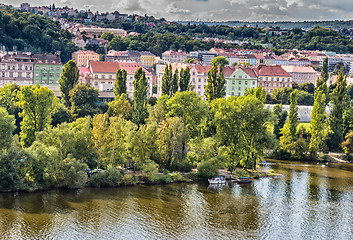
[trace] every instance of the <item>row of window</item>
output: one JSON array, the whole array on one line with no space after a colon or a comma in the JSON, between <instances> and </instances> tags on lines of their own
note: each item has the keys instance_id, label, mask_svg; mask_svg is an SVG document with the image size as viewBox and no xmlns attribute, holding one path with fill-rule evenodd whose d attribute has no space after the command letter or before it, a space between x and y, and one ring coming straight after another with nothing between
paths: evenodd
<instances>
[{"instance_id":1,"label":"row of window","mask_svg":"<svg viewBox=\"0 0 353 240\"><path fill-rule=\"evenodd\" d=\"M263 83L265 84L260 83L260 86L264 86L269 87L269 86L274 87L272 86L279 87L287 87L285 86L290 87L292 86L289 84L285 85L287 84L282 84L284 85L277 83L274 85L273 83L269 84L270 83Z\"/></svg>"},{"instance_id":2,"label":"row of window","mask_svg":"<svg viewBox=\"0 0 353 240\"><path fill-rule=\"evenodd\" d=\"M18 64L20 65L17 65L17 69L16 68L16 66L15 65L11 66L8 65L7 68L7 70L22 70L26 70L24 71L30 70L30 71L32 70L32 66L24 66L24 67L23 69L22 65ZM2 68L0 69L4 70L6 69L6 65L4 64L2 64Z\"/></svg>"},{"instance_id":3,"label":"row of window","mask_svg":"<svg viewBox=\"0 0 353 240\"><path fill-rule=\"evenodd\" d=\"M21 73L23 72L18 72L17 75L18 78L23 78L21 77L27 78L31 78L31 74L32 73L28 72L25 74ZM7 74L8 76L8 77L13 78L14 76L14 72L8 72L8 75L7 73L6 75L7 72L2 72L1 76L4 78L6 77Z\"/></svg>"},{"instance_id":4,"label":"row of window","mask_svg":"<svg viewBox=\"0 0 353 240\"><path fill-rule=\"evenodd\" d=\"M280 81L280 78L278 77L275 79L274 77L268 78L270 77L263 77L265 78L261 77L260 76L260 80L263 80L268 81L269 80L273 81L277 80L275 81ZM282 78L281 81L286 81L286 78ZM287 78L287 81L290 81L290 78Z\"/></svg>"},{"instance_id":5,"label":"row of window","mask_svg":"<svg viewBox=\"0 0 353 240\"><path fill-rule=\"evenodd\" d=\"M54 69L55 68L51 66L50 68L49 66L48 70L49 70L53 71ZM47 69L47 67L42 67L42 70L45 71L47 70ZM36 70L40 70L40 67L38 66L36 66ZM59 71L60 69L59 65L57 68L56 66L56 70Z\"/></svg>"},{"instance_id":6,"label":"row of window","mask_svg":"<svg viewBox=\"0 0 353 240\"><path fill-rule=\"evenodd\" d=\"M256 85L256 82L254 81L252 81L252 85ZM232 85L236 84L235 83L235 80L232 80ZM244 84L247 85L248 85L248 81L244 81ZM238 84L241 85L242 83L242 81L239 81Z\"/></svg>"},{"instance_id":7,"label":"row of window","mask_svg":"<svg viewBox=\"0 0 353 240\"><path fill-rule=\"evenodd\" d=\"M97 79L99 78L99 75L95 75L94 78ZM101 75L101 79L105 79L105 75ZM109 79L113 79L113 75L109 75ZM129 79L132 80L135 78L132 76L131 75ZM150 80L150 77L147 77L147 80Z\"/></svg>"},{"instance_id":8,"label":"row of window","mask_svg":"<svg viewBox=\"0 0 353 240\"><path fill-rule=\"evenodd\" d=\"M50 73L49 76L51 78L53 78L55 75L52 73ZM42 77L47 77L47 74L46 73L42 73ZM56 77L59 78L60 76L60 74L56 74ZM39 73L36 73L35 76L38 77L39 77Z\"/></svg>"}]
</instances>

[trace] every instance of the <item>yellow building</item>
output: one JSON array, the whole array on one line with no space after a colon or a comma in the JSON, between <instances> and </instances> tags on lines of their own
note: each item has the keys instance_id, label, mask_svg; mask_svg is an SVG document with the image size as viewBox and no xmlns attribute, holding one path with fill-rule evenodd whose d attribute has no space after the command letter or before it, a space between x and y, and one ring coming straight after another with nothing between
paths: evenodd
<instances>
[{"instance_id":1,"label":"yellow building","mask_svg":"<svg viewBox=\"0 0 353 240\"><path fill-rule=\"evenodd\" d=\"M140 51L140 58L142 66L146 67L150 67L154 64L156 63L156 57L155 55L151 53L146 51L142 51L141 53Z\"/></svg>"},{"instance_id":2,"label":"yellow building","mask_svg":"<svg viewBox=\"0 0 353 240\"><path fill-rule=\"evenodd\" d=\"M78 67L85 67L89 61L99 61L99 54L92 51L85 51L82 50L72 53L72 60L74 60Z\"/></svg>"}]
</instances>

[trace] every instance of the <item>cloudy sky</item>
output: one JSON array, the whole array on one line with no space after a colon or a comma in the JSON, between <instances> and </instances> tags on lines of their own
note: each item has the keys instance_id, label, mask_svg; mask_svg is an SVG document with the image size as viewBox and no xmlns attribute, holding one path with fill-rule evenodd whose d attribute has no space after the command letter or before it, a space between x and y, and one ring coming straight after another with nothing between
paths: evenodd
<instances>
[{"instance_id":1,"label":"cloudy sky","mask_svg":"<svg viewBox=\"0 0 353 240\"><path fill-rule=\"evenodd\" d=\"M93 11L108 12L117 10L122 13L131 13L152 15L159 18L164 17L169 20L201 20L205 21L209 20L220 21L236 20L245 21L278 21L289 20L293 21L312 20L346 20L353 19L353 7L352 0L54 0L50 1L36 0L26 0L33 6L44 5L48 5L52 2L59 6L66 6L82 9L90 9ZM0 0L0 2L7 4L11 4L18 7L23 0Z\"/></svg>"}]
</instances>

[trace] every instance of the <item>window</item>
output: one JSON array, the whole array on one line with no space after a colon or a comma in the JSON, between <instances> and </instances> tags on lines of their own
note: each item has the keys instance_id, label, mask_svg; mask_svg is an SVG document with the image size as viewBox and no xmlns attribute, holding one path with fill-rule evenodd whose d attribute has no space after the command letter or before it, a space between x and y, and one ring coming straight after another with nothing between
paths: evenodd
<instances>
[{"instance_id":1,"label":"window","mask_svg":"<svg viewBox=\"0 0 353 240\"><path fill-rule=\"evenodd\" d=\"M239 85L241 85L241 81L239 81Z\"/></svg>"},{"instance_id":2,"label":"window","mask_svg":"<svg viewBox=\"0 0 353 240\"><path fill-rule=\"evenodd\" d=\"M109 75L109 79L112 79L112 75Z\"/></svg>"},{"instance_id":3,"label":"window","mask_svg":"<svg viewBox=\"0 0 353 240\"><path fill-rule=\"evenodd\" d=\"M242 93L238 92L238 96L242 95L240 94Z\"/></svg>"},{"instance_id":4,"label":"window","mask_svg":"<svg viewBox=\"0 0 353 240\"><path fill-rule=\"evenodd\" d=\"M198 82L201 83L201 78L200 79L199 77Z\"/></svg>"},{"instance_id":5,"label":"window","mask_svg":"<svg viewBox=\"0 0 353 240\"><path fill-rule=\"evenodd\" d=\"M241 91L241 87L238 87L238 91Z\"/></svg>"},{"instance_id":6,"label":"window","mask_svg":"<svg viewBox=\"0 0 353 240\"><path fill-rule=\"evenodd\" d=\"M279 78L277 76L277 81L279 81Z\"/></svg>"},{"instance_id":7,"label":"window","mask_svg":"<svg viewBox=\"0 0 353 240\"><path fill-rule=\"evenodd\" d=\"M268 77L265 77L266 82L268 79Z\"/></svg>"},{"instance_id":8,"label":"window","mask_svg":"<svg viewBox=\"0 0 353 240\"><path fill-rule=\"evenodd\" d=\"M234 96L234 92L232 92L231 95Z\"/></svg>"},{"instance_id":9,"label":"window","mask_svg":"<svg viewBox=\"0 0 353 240\"><path fill-rule=\"evenodd\" d=\"M105 77L105 75L102 75L101 78L104 79Z\"/></svg>"},{"instance_id":10,"label":"window","mask_svg":"<svg viewBox=\"0 0 353 240\"><path fill-rule=\"evenodd\" d=\"M95 75L95 79L98 79L98 75Z\"/></svg>"},{"instance_id":11,"label":"window","mask_svg":"<svg viewBox=\"0 0 353 240\"><path fill-rule=\"evenodd\" d=\"M254 82L253 80L252 85L255 85L255 81Z\"/></svg>"},{"instance_id":12,"label":"window","mask_svg":"<svg viewBox=\"0 0 353 240\"><path fill-rule=\"evenodd\" d=\"M53 67L50 67L50 70L53 71Z\"/></svg>"},{"instance_id":13,"label":"window","mask_svg":"<svg viewBox=\"0 0 353 240\"><path fill-rule=\"evenodd\" d=\"M232 91L236 90L235 89L234 85L232 88Z\"/></svg>"},{"instance_id":14,"label":"window","mask_svg":"<svg viewBox=\"0 0 353 240\"><path fill-rule=\"evenodd\" d=\"M242 76L239 76L239 78L242 78Z\"/></svg>"},{"instance_id":15,"label":"window","mask_svg":"<svg viewBox=\"0 0 353 240\"><path fill-rule=\"evenodd\" d=\"M201 89L201 85L198 85L198 89Z\"/></svg>"},{"instance_id":16,"label":"window","mask_svg":"<svg viewBox=\"0 0 353 240\"><path fill-rule=\"evenodd\" d=\"M245 85L249 84L248 83L248 81L245 81Z\"/></svg>"},{"instance_id":17,"label":"window","mask_svg":"<svg viewBox=\"0 0 353 240\"><path fill-rule=\"evenodd\" d=\"M37 74L34 76L39 77L39 73L35 73Z\"/></svg>"},{"instance_id":18,"label":"window","mask_svg":"<svg viewBox=\"0 0 353 240\"><path fill-rule=\"evenodd\" d=\"M234 79L232 82L233 86L235 83Z\"/></svg>"},{"instance_id":19,"label":"window","mask_svg":"<svg viewBox=\"0 0 353 240\"><path fill-rule=\"evenodd\" d=\"M21 78L22 76L22 72L18 72L18 77Z\"/></svg>"},{"instance_id":20,"label":"window","mask_svg":"<svg viewBox=\"0 0 353 240\"><path fill-rule=\"evenodd\" d=\"M96 80L94 83L95 86L98 86L98 82Z\"/></svg>"}]
</instances>

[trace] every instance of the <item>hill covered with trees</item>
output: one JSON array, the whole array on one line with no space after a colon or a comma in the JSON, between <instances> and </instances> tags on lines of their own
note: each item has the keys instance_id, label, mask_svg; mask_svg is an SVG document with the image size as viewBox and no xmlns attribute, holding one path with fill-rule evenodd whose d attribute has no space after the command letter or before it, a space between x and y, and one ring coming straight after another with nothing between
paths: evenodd
<instances>
[{"instance_id":1,"label":"hill covered with trees","mask_svg":"<svg viewBox=\"0 0 353 240\"><path fill-rule=\"evenodd\" d=\"M71 41L72 35L68 32L61 29L59 23L48 18L27 12L18 11L6 6L0 6L0 45L6 46L8 50L12 50L13 46L17 46L17 50L25 50L36 53L54 53L60 50L62 61L67 62L71 57L71 53L77 50L77 47Z\"/></svg>"}]
</instances>

